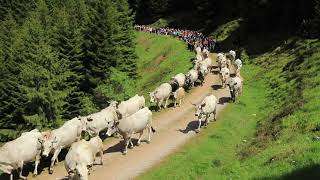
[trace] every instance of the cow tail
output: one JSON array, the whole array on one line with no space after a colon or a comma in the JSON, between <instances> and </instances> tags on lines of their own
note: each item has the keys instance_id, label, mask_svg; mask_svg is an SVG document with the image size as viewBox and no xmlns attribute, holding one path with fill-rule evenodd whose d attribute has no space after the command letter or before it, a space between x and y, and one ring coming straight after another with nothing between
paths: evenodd
<instances>
[{"instance_id":1,"label":"cow tail","mask_svg":"<svg viewBox=\"0 0 320 180\"><path fill-rule=\"evenodd\" d=\"M154 134L156 131L151 125L151 129Z\"/></svg>"}]
</instances>

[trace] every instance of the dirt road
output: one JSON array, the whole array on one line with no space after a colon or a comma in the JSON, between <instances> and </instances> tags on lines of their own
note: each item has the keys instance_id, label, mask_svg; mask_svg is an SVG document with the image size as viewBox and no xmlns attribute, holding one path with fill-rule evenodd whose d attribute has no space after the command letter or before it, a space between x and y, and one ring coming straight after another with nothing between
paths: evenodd
<instances>
[{"instance_id":1,"label":"dirt road","mask_svg":"<svg viewBox=\"0 0 320 180\"><path fill-rule=\"evenodd\" d=\"M219 88L221 83L219 76L213 73L208 75L203 86L199 86L195 88L187 95L186 100L181 107L173 108L173 107L158 113L154 113L153 124L157 131L153 136L150 144L142 142L140 146L136 146L132 149L129 149L127 155L122 155L123 142L119 143L120 139L112 139L105 143L104 166L94 166L94 169L89 178L93 180L116 180L133 179L162 160L166 156L173 152L191 138L197 134L193 131L197 128L197 119L194 115L194 107L190 102L195 103L199 103L203 98L209 94L214 94L219 100L218 109L218 113L224 108L229 96L229 92L227 88L223 89ZM39 176L32 179L43 180L63 179L67 174L62 163L60 163L55 167L53 175L49 175L45 169ZM214 54L211 58L215 59ZM210 125L215 124L212 121ZM147 133L143 136L146 137ZM138 134L134 137L137 138Z\"/></svg>"}]
</instances>

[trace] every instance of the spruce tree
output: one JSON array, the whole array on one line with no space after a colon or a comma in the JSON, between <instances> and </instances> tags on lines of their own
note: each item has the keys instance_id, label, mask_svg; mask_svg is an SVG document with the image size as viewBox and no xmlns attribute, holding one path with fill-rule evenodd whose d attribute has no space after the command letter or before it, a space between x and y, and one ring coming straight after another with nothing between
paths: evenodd
<instances>
[{"instance_id":1,"label":"spruce tree","mask_svg":"<svg viewBox=\"0 0 320 180\"><path fill-rule=\"evenodd\" d=\"M20 82L17 76L19 72L19 61L17 58L18 54L16 50L17 48L16 44L17 44L19 38L17 36L18 32L17 29L18 25L12 16L8 14L4 21L0 23L0 127L3 129L11 130L12 133L5 137L0 137L1 140L6 140L14 138L23 123L21 118L22 108L24 104L25 100L23 99L22 92L18 89Z\"/></svg>"},{"instance_id":2,"label":"spruce tree","mask_svg":"<svg viewBox=\"0 0 320 180\"><path fill-rule=\"evenodd\" d=\"M87 89L89 91L95 88L100 83L107 79L109 72L109 68L117 66L117 61L119 54L116 46L115 45L116 38L115 35L117 31L116 28L116 10L113 6L110 0L104 1L95 1L90 3L91 11L91 18L86 30L85 35L85 53L83 58L83 62L86 69Z\"/></svg>"},{"instance_id":3,"label":"spruce tree","mask_svg":"<svg viewBox=\"0 0 320 180\"><path fill-rule=\"evenodd\" d=\"M64 110L63 108L66 103L66 99L71 91L70 87L66 87L65 85L69 77L73 75L71 71L69 70L66 62L59 59L58 53L54 50L50 44L50 34L48 30L50 26L48 26L50 20L47 7L44 1L39 1L37 8L31 15L28 21L24 25L26 35L24 38L24 48L22 52L23 63L20 66L21 70L19 77L22 83L19 88L24 92L27 102L24 108L24 118L27 123L34 127L50 127L58 125Z\"/></svg>"},{"instance_id":4,"label":"spruce tree","mask_svg":"<svg viewBox=\"0 0 320 180\"><path fill-rule=\"evenodd\" d=\"M117 69L118 69L123 72L126 72L131 78L135 78L137 74L137 65L136 63L137 57L135 53L135 35L133 25L134 21L134 17L131 10L129 9L129 5L127 1L125 0L117 0L115 4L118 12L117 22L119 27L119 31L118 34L116 42L115 40L115 44L118 48L119 54L119 58L117 64Z\"/></svg>"}]
</instances>

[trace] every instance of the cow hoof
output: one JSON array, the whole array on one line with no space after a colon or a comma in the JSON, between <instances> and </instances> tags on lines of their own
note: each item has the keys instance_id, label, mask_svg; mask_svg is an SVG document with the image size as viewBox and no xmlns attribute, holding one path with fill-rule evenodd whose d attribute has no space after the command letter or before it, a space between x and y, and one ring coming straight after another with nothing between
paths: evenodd
<instances>
[{"instance_id":1,"label":"cow hoof","mask_svg":"<svg viewBox=\"0 0 320 180\"><path fill-rule=\"evenodd\" d=\"M49 174L53 174L53 170L49 170Z\"/></svg>"},{"instance_id":2,"label":"cow hoof","mask_svg":"<svg viewBox=\"0 0 320 180\"><path fill-rule=\"evenodd\" d=\"M130 145L129 149L133 149L135 147L131 146Z\"/></svg>"},{"instance_id":3,"label":"cow hoof","mask_svg":"<svg viewBox=\"0 0 320 180\"><path fill-rule=\"evenodd\" d=\"M146 141L147 144L150 144L150 141Z\"/></svg>"},{"instance_id":4,"label":"cow hoof","mask_svg":"<svg viewBox=\"0 0 320 180\"><path fill-rule=\"evenodd\" d=\"M124 155L125 155L128 153L126 152L121 153Z\"/></svg>"},{"instance_id":5,"label":"cow hoof","mask_svg":"<svg viewBox=\"0 0 320 180\"><path fill-rule=\"evenodd\" d=\"M37 177L37 174L33 174L32 177Z\"/></svg>"},{"instance_id":6,"label":"cow hoof","mask_svg":"<svg viewBox=\"0 0 320 180\"><path fill-rule=\"evenodd\" d=\"M195 132L198 133L201 131L198 129L196 129Z\"/></svg>"},{"instance_id":7,"label":"cow hoof","mask_svg":"<svg viewBox=\"0 0 320 180\"><path fill-rule=\"evenodd\" d=\"M137 143L136 146L140 146L141 143Z\"/></svg>"}]
</instances>

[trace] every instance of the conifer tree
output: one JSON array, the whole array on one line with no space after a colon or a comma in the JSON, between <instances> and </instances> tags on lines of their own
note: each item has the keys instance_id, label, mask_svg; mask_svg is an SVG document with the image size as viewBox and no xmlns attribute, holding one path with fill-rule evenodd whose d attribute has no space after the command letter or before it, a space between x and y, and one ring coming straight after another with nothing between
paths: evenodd
<instances>
[{"instance_id":1,"label":"conifer tree","mask_svg":"<svg viewBox=\"0 0 320 180\"><path fill-rule=\"evenodd\" d=\"M118 31L115 23L116 19L116 10L113 6L110 0L104 1L95 1L90 3L91 11L90 9L91 18L85 33L85 52L83 60L84 65L87 71L86 75L88 90L93 89L100 83L102 83L108 76L109 70L108 72L109 67L116 67L117 61L119 54L115 45L115 35Z\"/></svg>"},{"instance_id":2,"label":"conifer tree","mask_svg":"<svg viewBox=\"0 0 320 180\"><path fill-rule=\"evenodd\" d=\"M115 4L118 12L117 22L119 27L119 31L118 33L117 40L114 42L117 44L114 44L118 47L119 53L119 58L117 63L117 67L120 71L125 72L132 78L135 78L137 74L136 69L137 71L137 67L136 63L137 57L135 53L135 37L133 25L134 19L132 12L129 8L129 4L128 4L127 0L117 0Z\"/></svg>"},{"instance_id":3,"label":"conifer tree","mask_svg":"<svg viewBox=\"0 0 320 180\"><path fill-rule=\"evenodd\" d=\"M66 62L60 60L57 54L50 45L50 37L48 32L49 16L46 5L44 1L39 1L36 11L32 13L29 19L24 25L25 31L27 32L24 38L24 48L22 52L23 63L20 65L21 71L19 75L21 82L20 88L24 93L27 100L24 111L24 118L27 123L34 127L46 127L55 126L60 123L61 117L64 111L63 107L66 103L66 99L71 91L70 87L66 87L65 85L69 77L73 75L71 71L69 70Z\"/></svg>"}]
</instances>

